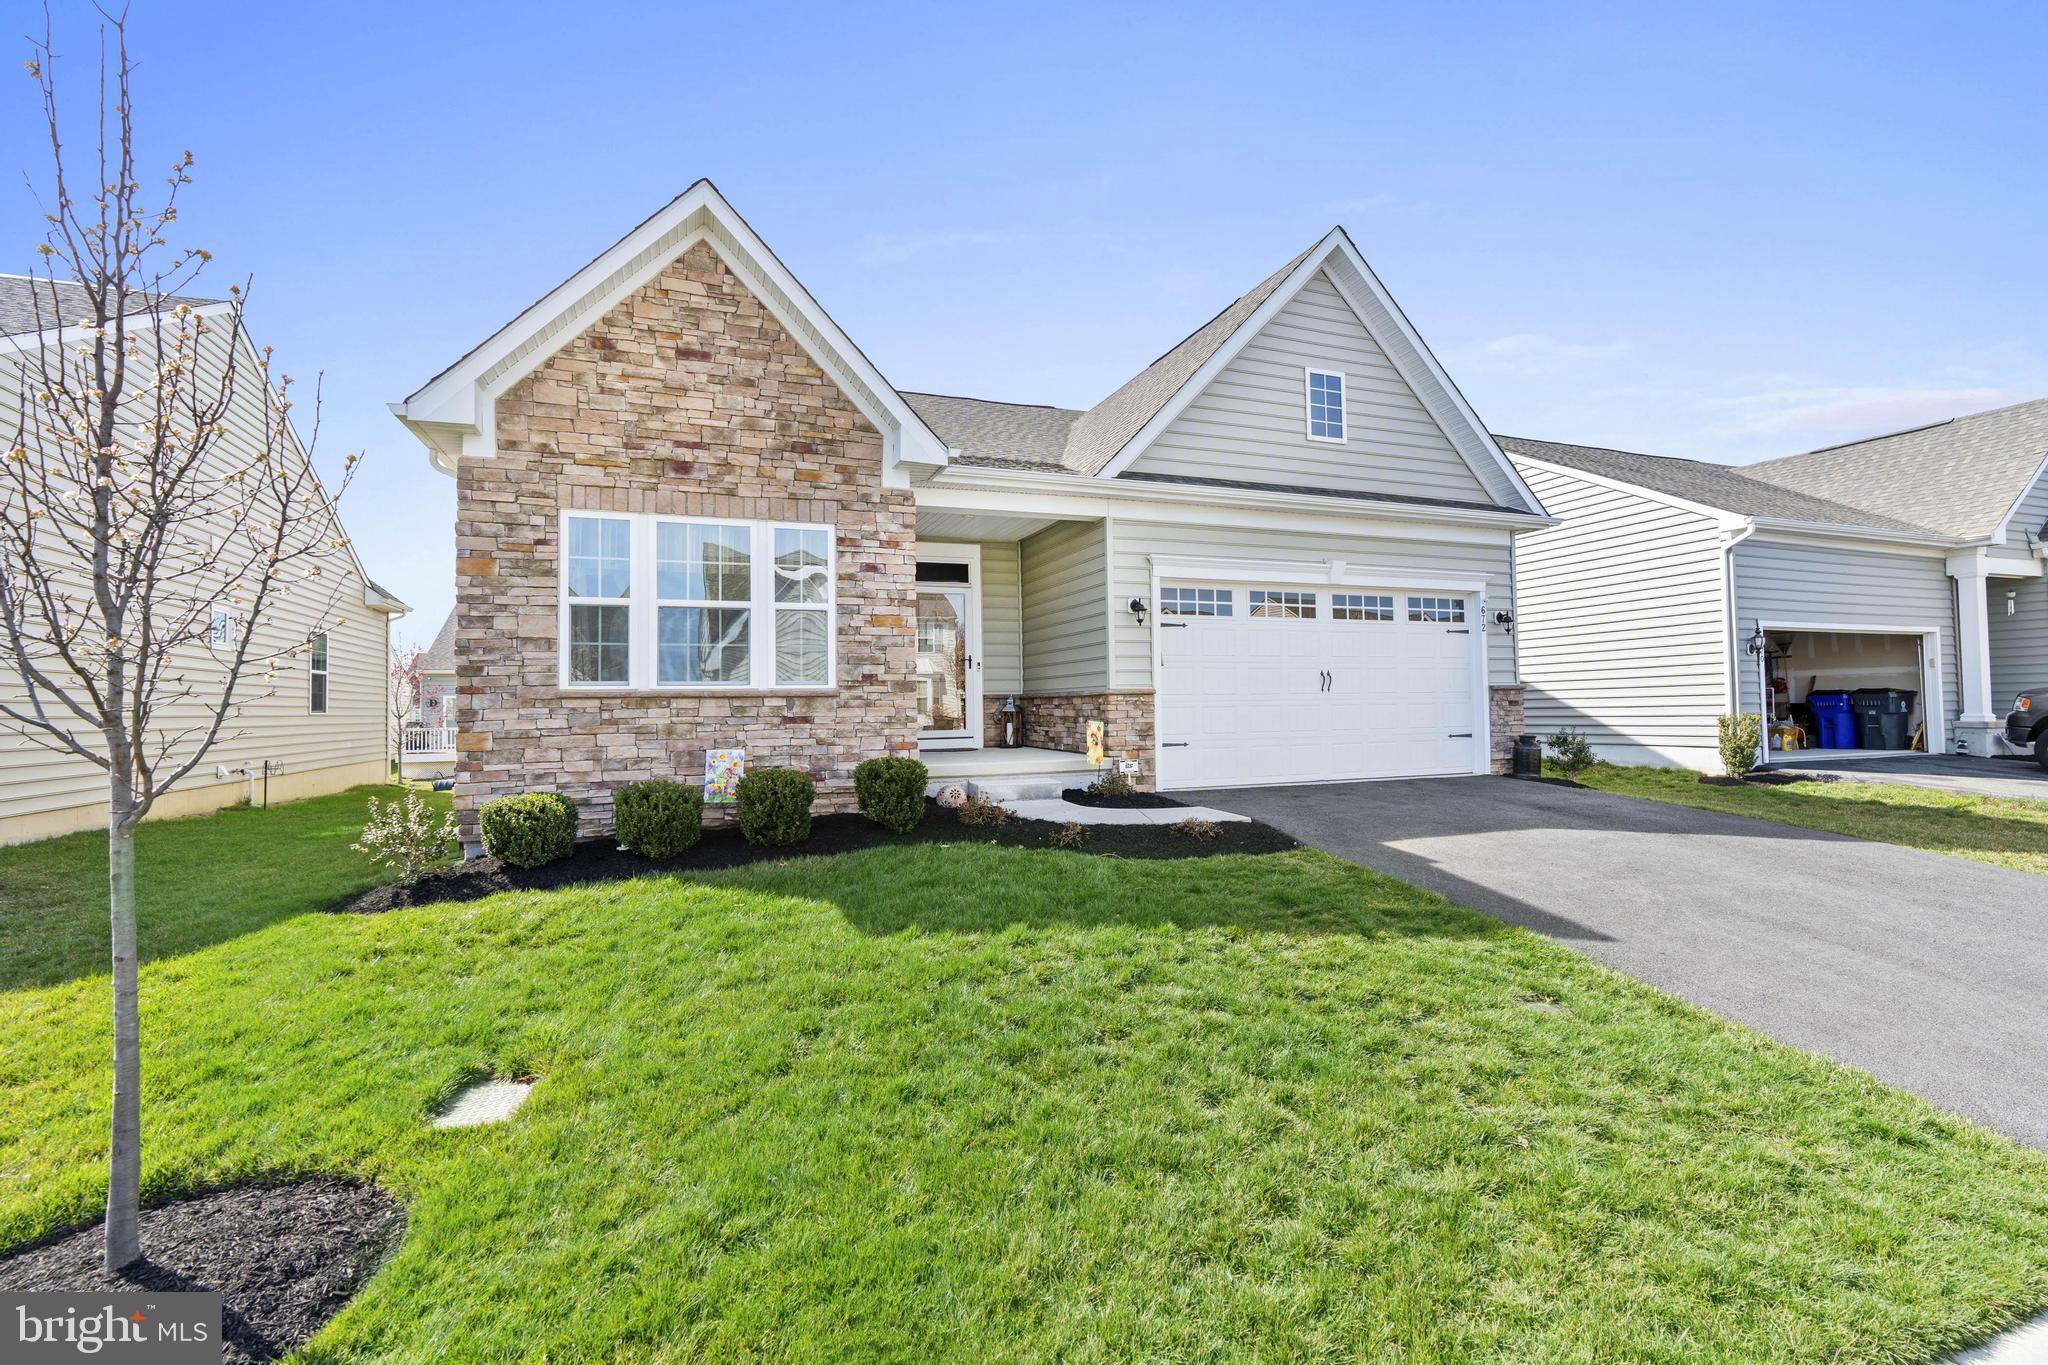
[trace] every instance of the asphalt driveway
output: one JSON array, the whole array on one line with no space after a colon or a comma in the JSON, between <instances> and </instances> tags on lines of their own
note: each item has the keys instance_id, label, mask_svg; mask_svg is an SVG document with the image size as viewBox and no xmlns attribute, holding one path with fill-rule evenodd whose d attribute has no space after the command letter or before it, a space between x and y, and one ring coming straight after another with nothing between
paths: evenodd
<instances>
[{"instance_id":1,"label":"asphalt driveway","mask_svg":"<svg viewBox=\"0 0 2048 1365\"><path fill-rule=\"evenodd\" d=\"M2048 1147L2048 878L1925 852L1717 813L1550 784L1473 778L1206 791L1175 796L1251 816L1320 848L1556 939L1608 965L1792 1045L1831 1056L2038 1148Z\"/></svg>"},{"instance_id":2,"label":"asphalt driveway","mask_svg":"<svg viewBox=\"0 0 2048 1365\"><path fill-rule=\"evenodd\" d=\"M2015 799L2048 799L2048 772L2031 758L1992 758L1936 754L1878 758L1812 759L1803 755L1781 755L1769 765L1771 771L1806 776L1919 786L1956 793Z\"/></svg>"}]
</instances>

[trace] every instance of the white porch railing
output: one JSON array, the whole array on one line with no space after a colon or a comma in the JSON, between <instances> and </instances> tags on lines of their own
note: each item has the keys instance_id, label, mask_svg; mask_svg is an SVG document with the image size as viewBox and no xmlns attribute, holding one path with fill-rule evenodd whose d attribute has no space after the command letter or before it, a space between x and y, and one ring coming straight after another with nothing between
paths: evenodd
<instances>
[{"instance_id":1,"label":"white porch railing","mask_svg":"<svg viewBox=\"0 0 2048 1365\"><path fill-rule=\"evenodd\" d=\"M429 726L417 725L407 725L402 734L402 752L409 755L452 751L454 747L454 727L450 725Z\"/></svg>"}]
</instances>

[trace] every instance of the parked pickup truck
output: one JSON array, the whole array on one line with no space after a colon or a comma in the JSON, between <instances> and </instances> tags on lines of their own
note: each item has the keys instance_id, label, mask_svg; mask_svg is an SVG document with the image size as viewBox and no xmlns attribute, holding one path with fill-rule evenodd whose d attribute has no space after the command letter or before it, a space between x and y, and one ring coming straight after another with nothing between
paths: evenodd
<instances>
[{"instance_id":1,"label":"parked pickup truck","mask_svg":"<svg viewBox=\"0 0 2048 1365\"><path fill-rule=\"evenodd\" d=\"M2005 736L2011 744L2032 748L2036 760L2044 769L2048 769L2048 688L2041 688L2019 694L2005 723Z\"/></svg>"}]
</instances>

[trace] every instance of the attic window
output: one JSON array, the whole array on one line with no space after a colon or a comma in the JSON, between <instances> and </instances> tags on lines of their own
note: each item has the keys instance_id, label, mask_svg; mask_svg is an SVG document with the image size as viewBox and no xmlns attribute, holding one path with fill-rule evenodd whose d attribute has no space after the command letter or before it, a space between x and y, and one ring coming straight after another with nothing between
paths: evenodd
<instances>
[{"instance_id":1,"label":"attic window","mask_svg":"<svg viewBox=\"0 0 2048 1365\"><path fill-rule=\"evenodd\" d=\"M1344 392L1345 377L1342 373L1307 369L1305 375L1307 436L1314 440L1341 442L1345 441Z\"/></svg>"}]
</instances>

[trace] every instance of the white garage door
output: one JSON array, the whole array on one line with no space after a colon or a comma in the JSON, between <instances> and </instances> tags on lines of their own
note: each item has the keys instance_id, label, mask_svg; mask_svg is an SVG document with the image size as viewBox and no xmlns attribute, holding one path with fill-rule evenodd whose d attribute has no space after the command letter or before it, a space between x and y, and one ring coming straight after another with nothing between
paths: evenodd
<instances>
[{"instance_id":1,"label":"white garage door","mask_svg":"<svg viewBox=\"0 0 2048 1365\"><path fill-rule=\"evenodd\" d=\"M1161 789L1472 773L1481 739L1475 672L1476 609L1466 595L1385 590L1163 583L1158 606L1160 669L1155 700Z\"/></svg>"}]
</instances>

